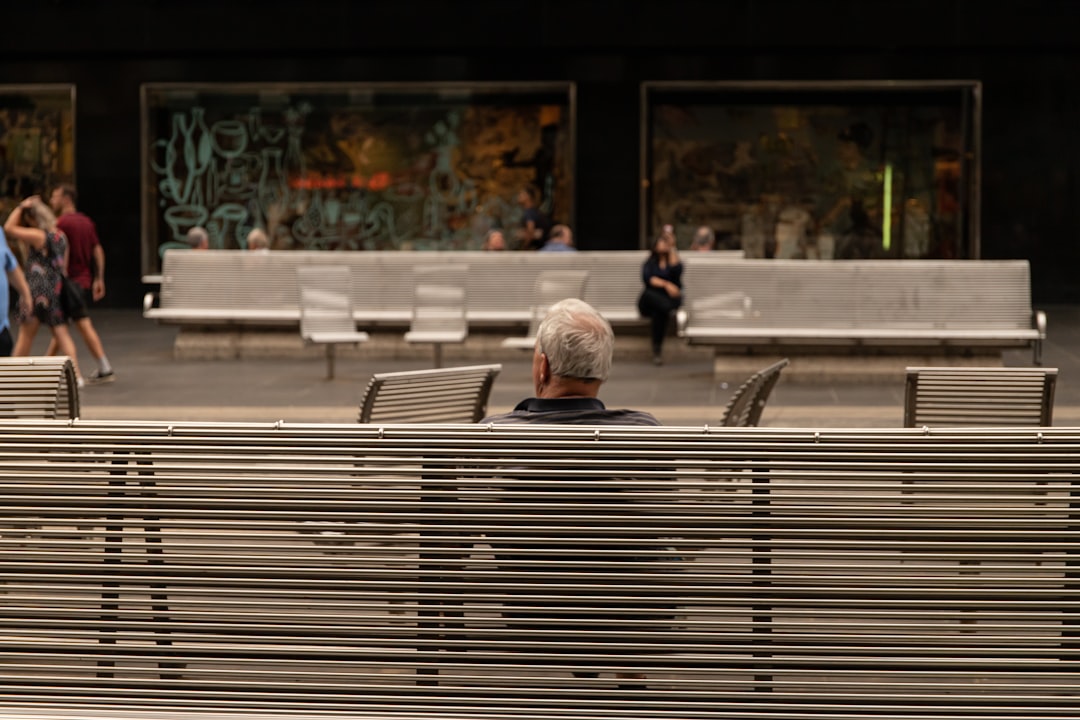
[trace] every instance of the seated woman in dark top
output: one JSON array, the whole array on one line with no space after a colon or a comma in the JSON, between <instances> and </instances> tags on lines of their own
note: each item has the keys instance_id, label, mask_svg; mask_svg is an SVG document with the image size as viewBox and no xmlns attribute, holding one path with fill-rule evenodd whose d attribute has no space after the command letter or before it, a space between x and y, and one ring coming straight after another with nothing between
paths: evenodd
<instances>
[{"instance_id":1,"label":"seated woman in dark top","mask_svg":"<svg viewBox=\"0 0 1080 720\"><path fill-rule=\"evenodd\" d=\"M654 365L662 365L662 346L671 313L682 304L682 278L683 266L677 252L675 237L669 226L665 226L664 230L654 242L649 256L642 266L642 278L645 286L638 302L639 313L643 316L651 319L651 333Z\"/></svg>"}]
</instances>

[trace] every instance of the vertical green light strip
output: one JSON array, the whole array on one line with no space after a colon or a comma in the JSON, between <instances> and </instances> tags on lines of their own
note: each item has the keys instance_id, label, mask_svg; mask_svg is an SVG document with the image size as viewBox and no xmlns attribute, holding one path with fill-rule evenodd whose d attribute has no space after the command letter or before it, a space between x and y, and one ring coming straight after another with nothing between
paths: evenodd
<instances>
[{"instance_id":1,"label":"vertical green light strip","mask_svg":"<svg viewBox=\"0 0 1080 720\"><path fill-rule=\"evenodd\" d=\"M884 170L883 193L882 241L884 250L889 251L891 244L891 217L892 195L892 178L893 168L891 163L887 163Z\"/></svg>"}]
</instances>

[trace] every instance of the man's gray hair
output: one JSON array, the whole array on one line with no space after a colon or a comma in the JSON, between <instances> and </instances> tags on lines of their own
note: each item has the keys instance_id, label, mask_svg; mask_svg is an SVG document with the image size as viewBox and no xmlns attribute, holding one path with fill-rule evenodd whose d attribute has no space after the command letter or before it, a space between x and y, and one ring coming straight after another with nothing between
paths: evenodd
<instances>
[{"instance_id":1,"label":"man's gray hair","mask_svg":"<svg viewBox=\"0 0 1080 720\"><path fill-rule=\"evenodd\" d=\"M194 226L187 231L185 239L188 244L193 248L198 247L202 241L209 241L209 235L206 229L201 226Z\"/></svg>"},{"instance_id":2,"label":"man's gray hair","mask_svg":"<svg viewBox=\"0 0 1080 720\"><path fill-rule=\"evenodd\" d=\"M614 335L610 324L602 315L586 302L575 298L568 298L556 303L549 308L537 331L537 349L547 356L551 373L556 376L582 380L604 381L608 377L612 364L614 345Z\"/></svg>"}]
</instances>

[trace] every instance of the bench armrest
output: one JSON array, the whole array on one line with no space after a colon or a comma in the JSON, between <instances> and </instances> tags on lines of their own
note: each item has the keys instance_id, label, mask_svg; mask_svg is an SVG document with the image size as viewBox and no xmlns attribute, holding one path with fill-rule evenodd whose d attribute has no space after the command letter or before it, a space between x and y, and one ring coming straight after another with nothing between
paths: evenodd
<instances>
[{"instance_id":1,"label":"bench armrest","mask_svg":"<svg viewBox=\"0 0 1080 720\"><path fill-rule=\"evenodd\" d=\"M1034 320L1035 328L1038 332L1038 336L1033 345L1033 364L1036 366L1042 366L1042 344L1046 337L1047 329L1047 318L1045 312L1037 309L1034 313Z\"/></svg>"}]
</instances>

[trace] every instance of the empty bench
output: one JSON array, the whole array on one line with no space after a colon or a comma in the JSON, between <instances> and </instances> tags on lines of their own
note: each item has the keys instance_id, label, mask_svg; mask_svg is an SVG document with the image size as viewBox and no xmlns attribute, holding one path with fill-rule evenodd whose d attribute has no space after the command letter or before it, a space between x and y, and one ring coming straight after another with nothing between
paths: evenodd
<instances>
[{"instance_id":1,"label":"empty bench","mask_svg":"<svg viewBox=\"0 0 1080 720\"><path fill-rule=\"evenodd\" d=\"M909 367L906 371L904 427L953 425L970 426L1051 426L1054 396L1058 368L987 368Z\"/></svg>"},{"instance_id":2,"label":"empty bench","mask_svg":"<svg viewBox=\"0 0 1080 720\"><path fill-rule=\"evenodd\" d=\"M1080 716L1080 432L1075 429L803 430L446 425L440 426L35 422L0 422L0 479L6 497L0 515L2 717L393 718L623 718L872 720L1072 718Z\"/></svg>"},{"instance_id":3,"label":"empty bench","mask_svg":"<svg viewBox=\"0 0 1080 720\"><path fill-rule=\"evenodd\" d=\"M457 422L470 423L477 422L486 416L489 397L495 380L502 369L500 364L490 364L425 370L379 373L372 376L361 399L358 421L362 423L405 423L428 422L452 423Z\"/></svg>"},{"instance_id":4,"label":"empty bench","mask_svg":"<svg viewBox=\"0 0 1080 720\"><path fill-rule=\"evenodd\" d=\"M28 418L33 419L78 418L80 411L80 400L76 374L71 359L64 356L0 357L0 418Z\"/></svg>"},{"instance_id":5,"label":"empty bench","mask_svg":"<svg viewBox=\"0 0 1080 720\"><path fill-rule=\"evenodd\" d=\"M921 260L863 261L746 260L737 262L712 259L687 265L684 279L687 297L678 315L678 335L691 345L711 345L729 352L777 351L789 354L802 349L843 348L861 350L909 349L970 352L1026 348L1032 351L1034 364L1040 364L1046 332L1046 314L1032 309L1029 262L976 260L938 261Z\"/></svg>"}]
</instances>

